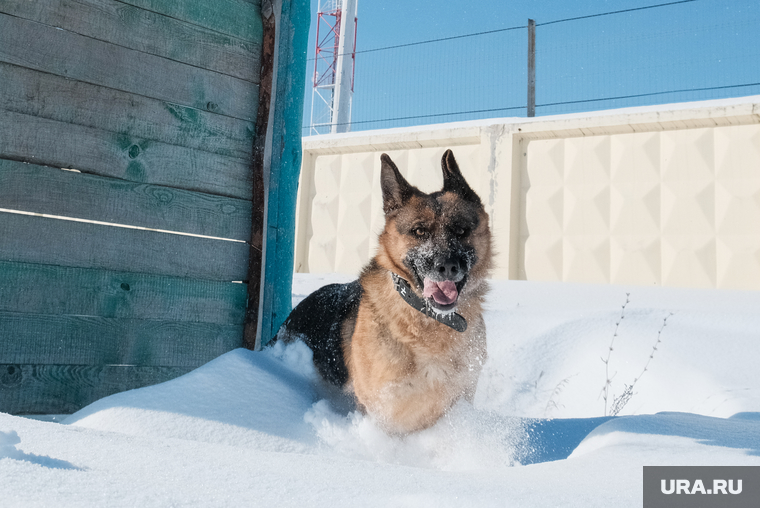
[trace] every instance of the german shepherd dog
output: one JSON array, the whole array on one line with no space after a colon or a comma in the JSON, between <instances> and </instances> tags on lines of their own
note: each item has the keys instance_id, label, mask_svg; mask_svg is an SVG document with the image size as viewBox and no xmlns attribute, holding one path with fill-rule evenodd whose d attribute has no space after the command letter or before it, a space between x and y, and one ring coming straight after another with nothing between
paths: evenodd
<instances>
[{"instance_id":1,"label":"german shepherd dog","mask_svg":"<svg viewBox=\"0 0 760 508\"><path fill-rule=\"evenodd\" d=\"M328 285L311 294L296 307L279 330L276 339L288 341L301 338L312 350L315 366L325 380L354 394L357 407L375 418L385 430L391 433L405 434L432 426L460 397L472 401L481 368L486 358L486 333L482 309L492 257L492 246L488 217L479 197L468 185L461 173L450 149L442 157L443 189L427 195L406 181L388 155L381 155L381 183L385 224L375 257L363 269L358 280L350 283Z\"/></svg>"}]
</instances>

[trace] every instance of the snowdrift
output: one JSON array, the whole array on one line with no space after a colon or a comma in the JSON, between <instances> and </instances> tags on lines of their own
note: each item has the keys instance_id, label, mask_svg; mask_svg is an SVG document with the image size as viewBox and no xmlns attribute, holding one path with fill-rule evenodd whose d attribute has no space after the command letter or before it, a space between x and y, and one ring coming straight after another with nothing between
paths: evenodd
<instances>
[{"instance_id":1,"label":"snowdrift","mask_svg":"<svg viewBox=\"0 0 760 508\"><path fill-rule=\"evenodd\" d=\"M233 351L171 382L109 396L56 423L0 414L0 474L4 506L137 506L255 505L261 506L641 506L642 465L760 465L760 376L757 372L760 297L757 293L517 282L494 282L487 316L489 355L473 406L462 402L431 429L401 438L385 435L371 419L355 411L350 400L320 383L311 364L311 353L303 344L278 345L264 352ZM324 283L346 280L339 276L296 276L294 303Z\"/></svg>"}]
</instances>

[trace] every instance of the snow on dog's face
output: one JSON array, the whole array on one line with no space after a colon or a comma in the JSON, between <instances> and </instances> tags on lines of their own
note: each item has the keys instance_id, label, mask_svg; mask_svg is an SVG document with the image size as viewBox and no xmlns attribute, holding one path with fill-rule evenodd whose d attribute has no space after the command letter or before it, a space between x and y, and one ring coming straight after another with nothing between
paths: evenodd
<instances>
[{"instance_id":1,"label":"snow on dog's face","mask_svg":"<svg viewBox=\"0 0 760 508\"><path fill-rule=\"evenodd\" d=\"M432 308L440 312L451 312L457 307L461 295L470 287L478 284L488 267L491 249L487 215L478 196L469 186L461 174L452 152L448 150L442 158L443 190L427 195L408 183L388 156L383 153L381 179L384 207L387 221L382 244L386 244L387 258L380 258L387 268L408 280L417 292L423 296Z\"/></svg>"}]
</instances>

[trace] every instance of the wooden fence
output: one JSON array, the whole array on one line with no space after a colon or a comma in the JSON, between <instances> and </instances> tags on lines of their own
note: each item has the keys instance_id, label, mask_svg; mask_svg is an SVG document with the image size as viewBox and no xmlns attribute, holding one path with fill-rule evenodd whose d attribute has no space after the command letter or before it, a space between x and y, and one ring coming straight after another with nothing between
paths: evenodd
<instances>
[{"instance_id":1,"label":"wooden fence","mask_svg":"<svg viewBox=\"0 0 760 508\"><path fill-rule=\"evenodd\" d=\"M168 380L242 344L248 299L249 263L253 213L264 206L254 198L254 169L257 121L264 29L260 0L189 0L177 3L154 0L90 0L37 2L5 0L0 5L0 411L14 413L69 413L109 393Z\"/></svg>"}]
</instances>

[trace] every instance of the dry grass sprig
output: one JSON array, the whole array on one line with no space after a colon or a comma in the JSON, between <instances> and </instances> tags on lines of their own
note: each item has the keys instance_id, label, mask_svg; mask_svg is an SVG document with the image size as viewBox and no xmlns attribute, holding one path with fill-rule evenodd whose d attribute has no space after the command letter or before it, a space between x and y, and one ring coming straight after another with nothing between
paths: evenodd
<instances>
[{"instance_id":1,"label":"dry grass sprig","mask_svg":"<svg viewBox=\"0 0 760 508\"><path fill-rule=\"evenodd\" d=\"M662 324L657 334L657 339L641 372L633 381L631 385L624 384L625 388L622 394L614 399L609 414L611 416L616 416L626 405L633 395L633 389L635 385L648 369L649 365L658 349L658 347L661 342L661 336L669 318L674 314L670 312L664 319ZM606 404L605 406L605 416L606 414Z\"/></svg>"},{"instance_id":2,"label":"dry grass sprig","mask_svg":"<svg viewBox=\"0 0 760 508\"><path fill-rule=\"evenodd\" d=\"M615 324L613 335L608 349L606 358L602 357L602 361L605 365L605 383L601 394L604 401L604 414L607 415L607 408L610 388L613 376L610 376L609 367L610 359L616 337L617 339L619 327L625 316L625 310L630 301L630 293L626 293L626 300L621 309L621 313L619 318Z\"/></svg>"}]
</instances>

